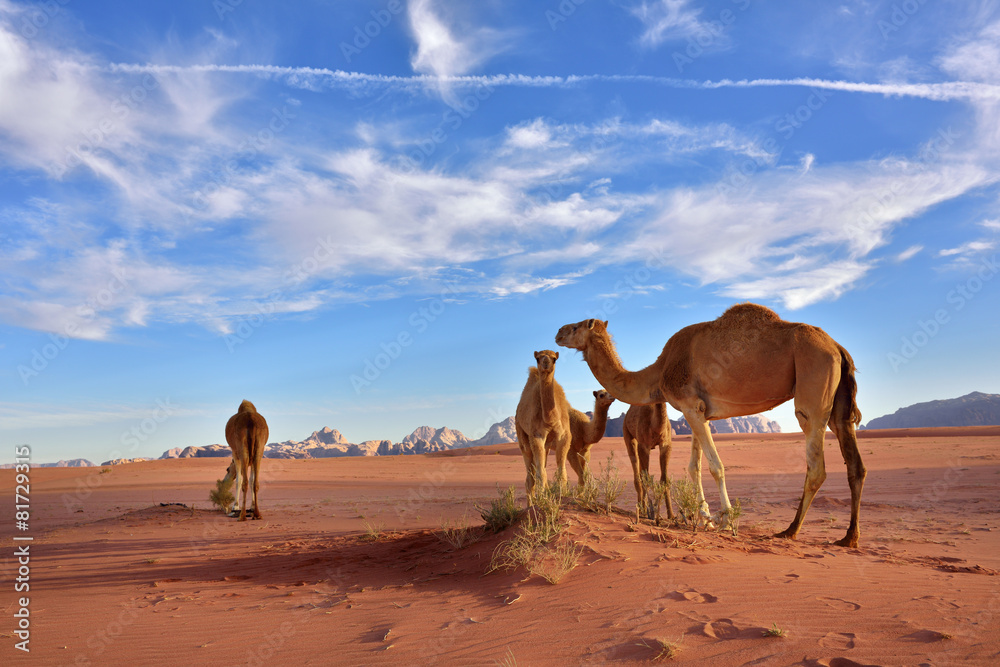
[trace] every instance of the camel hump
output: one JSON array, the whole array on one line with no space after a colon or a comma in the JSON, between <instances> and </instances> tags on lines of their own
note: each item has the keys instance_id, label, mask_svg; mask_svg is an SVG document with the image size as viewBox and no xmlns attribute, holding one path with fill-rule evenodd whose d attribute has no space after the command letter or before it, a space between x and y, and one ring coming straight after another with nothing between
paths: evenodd
<instances>
[{"instance_id":1,"label":"camel hump","mask_svg":"<svg viewBox=\"0 0 1000 667\"><path fill-rule=\"evenodd\" d=\"M747 302L734 305L727 309L718 319L724 323L729 322L742 322L765 321L779 322L782 321L780 316L772 310L762 305Z\"/></svg>"},{"instance_id":2,"label":"camel hump","mask_svg":"<svg viewBox=\"0 0 1000 667\"><path fill-rule=\"evenodd\" d=\"M251 402L247 400L243 400L239 406L238 413L250 412L251 413L256 413L257 411L255 407Z\"/></svg>"}]
</instances>

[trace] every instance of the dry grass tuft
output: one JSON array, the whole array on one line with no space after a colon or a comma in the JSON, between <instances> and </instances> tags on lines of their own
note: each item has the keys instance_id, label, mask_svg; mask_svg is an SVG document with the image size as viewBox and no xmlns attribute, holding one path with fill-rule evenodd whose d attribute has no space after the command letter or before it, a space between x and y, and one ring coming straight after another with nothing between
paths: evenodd
<instances>
[{"instance_id":1,"label":"dry grass tuft","mask_svg":"<svg viewBox=\"0 0 1000 667\"><path fill-rule=\"evenodd\" d=\"M213 505L225 512L229 511L235 501L235 496L233 495L232 488L234 485L234 480L227 484L224 483L224 479L220 479L216 481L216 489L210 492L209 499Z\"/></svg>"},{"instance_id":2,"label":"dry grass tuft","mask_svg":"<svg viewBox=\"0 0 1000 667\"><path fill-rule=\"evenodd\" d=\"M501 532L515 523L521 513L515 498L515 487L512 485L501 492L498 487L499 498L491 501L489 508L476 505L475 507L479 512L485 523L486 530L495 533Z\"/></svg>"}]
</instances>

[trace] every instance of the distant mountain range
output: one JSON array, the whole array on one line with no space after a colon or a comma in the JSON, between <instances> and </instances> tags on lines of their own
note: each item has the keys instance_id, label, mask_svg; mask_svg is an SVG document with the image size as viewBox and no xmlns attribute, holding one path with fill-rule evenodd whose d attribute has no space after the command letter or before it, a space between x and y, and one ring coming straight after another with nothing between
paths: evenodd
<instances>
[{"instance_id":1,"label":"distant mountain range","mask_svg":"<svg viewBox=\"0 0 1000 667\"><path fill-rule=\"evenodd\" d=\"M901 408L891 414L872 419L865 425L866 429L909 428L927 427L1000 425L1000 395L973 392L957 398L924 402Z\"/></svg>"},{"instance_id":2,"label":"distant mountain range","mask_svg":"<svg viewBox=\"0 0 1000 667\"><path fill-rule=\"evenodd\" d=\"M780 433L781 429L778 423L768 419L760 414L748 416L731 418L709 422L711 433ZM608 420L605 437L623 437L624 411L619 417ZM677 420L670 420L673 435L686 435L691 434L691 430L685 418Z\"/></svg>"},{"instance_id":3,"label":"distant mountain range","mask_svg":"<svg viewBox=\"0 0 1000 667\"><path fill-rule=\"evenodd\" d=\"M92 467L96 465L87 459L77 458L79 459L61 460L55 463L40 463L42 464L32 463L31 468L59 467ZM11 469L15 467L15 464L0 464L0 469Z\"/></svg>"},{"instance_id":4,"label":"distant mountain range","mask_svg":"<svg viewBox=\"0 0 1000 667\"><path fill-rule=\"evenodd\" d=\"M460 448L492 445L516 441L514 417L510 417L492 425L482 438L470 439L459 431L445 427L420 426L398 443L387 440L370 440L355 444L348 441L338 430L327 427L313 433L303 441L288 441L267 444L265 450L265 458L297 459L354 456L375 456L420 454ZM215 444L199 447L174 448L164 452L160 459L207 457L227 457L231 455L228 445Z\"/></svg>"},{"instance_id":5,"label":"distant mountain range","mask_svg":"<svg viewBox=\"0 0 1000 667\"><path fill-rule=\"evenodd\" d=\"M477 439L470 439L459 431L445 427L420 426L398 443L387 440L370 440L355 444L350 442L337 430L327 427L313 433L303 441L289 441L267 444L264 457L290 459L417 454L462 448L516 442L515 420L512 416L492 425L485 435ZM973 392L962 397L920 403L901 408L892 414L870 420L863 428L870 429L1000 425L1000 395ZM779 424L759 414L710 422L712 433L781 433ZM231 456L228 445L213 444L169 449L159 459ZM88 467L96 465L85 459L73 459L54 463L32 464L32 468L45 467ZM621 437L624 413L607 421L606 437ZM691 432L685 419L670 420L674 434L685 435ZM141 458L109 460L100 465L108 465L145 460ZM0 468L12 468L14 464L2 464Z\"/></svg>"}]
</instances>

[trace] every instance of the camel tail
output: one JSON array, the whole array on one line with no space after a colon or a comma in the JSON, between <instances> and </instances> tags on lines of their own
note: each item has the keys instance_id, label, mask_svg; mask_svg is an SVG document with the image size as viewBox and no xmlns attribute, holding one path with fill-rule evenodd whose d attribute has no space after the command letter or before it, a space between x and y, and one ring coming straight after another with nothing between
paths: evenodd
<instances>
[{"instance_id":1,"label":"camel tail","mask_svg":"<svg viewBox=\"0 0 1000 667\"><path fill-rule=\"evenodd\" d=\"M857 384L855 376L856 368L851 356L844 347L837 344L841 354L841 378L835 396L833 409L834 417L844 421L860 425L862 419L862 415L856 403Z\"/></svg>"}]
</instances>

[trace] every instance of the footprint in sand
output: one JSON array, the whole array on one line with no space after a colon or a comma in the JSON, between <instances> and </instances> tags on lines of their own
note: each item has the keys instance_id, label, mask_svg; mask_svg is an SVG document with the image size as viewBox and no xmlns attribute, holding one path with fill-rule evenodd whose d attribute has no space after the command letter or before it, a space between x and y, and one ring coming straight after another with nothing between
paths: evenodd
<instances>
[{"instance_id":1,"label":"footprint in sand","mask_svg":"<svg viewBox=\"0 0 1000 667\"><path fill-rule=\"evenodd\" d=\"M795 582L800 579L800 575L793 573L789 573L780 576L784 578L774 577L767 577L766 579L768 583L775 584L780 583L787 584Z\"/></svg>"},{"instance_id":2,"label":"footprint in sand","mask_svg":"<svg viewBox=\"0 0 1000 667\"><path fill-rule=\"evenodd\" d=\"M937 596L924 596L922 597L911 599L913 600L924 602L932 605L939 611L944 612L948 612L956 610L960 608L960 605Z\"/></svg>"},{"instance_id":3,"label":"footprint in sand","mask_svg":"<svg viewBox=\"0 0 1000 667\"><path fill-rule=\"evenodd\" d=\"M687 601L699 603L715 603L718 599L717 597L706 593L701 593L691 590L689 591L675 591L668 594L665 597L672 600L681 601Z\"/></svg>"},{"instance_id":4,"label":"footprint in sand","mask_svg":"<svg viewBox=\"0 0 1000 667\"><path fill-rule=\"evenodd\" d=\"M819 596L817 599L835 609L842 611L857 611L862 607L859 604L838 598L826 597Z\"/></svg>"},{"instance_id":5,"label":"footprint in sand","mask_svg":"<svg viewBox=\"0 0 1000 667\"><path fill-rule=\"evenodd\" d=\"M702 633L706 636L715 639L736 639L741 635L742 631L739 627L737 627L731 619L719 619L705 624L702 629Z\"/></svg>"},{"instance_id":6,"label":"footprint in sand","mask_svg":"<svg viewBox=\"0 0 1000 667\"><path fill-rule=\"evenodd\" d=\"M854 648L856 635L852 633L838 633L833 632L825 634L819 641L819 644L826 648L841 650L845 650Z\"/></svg>"}]
</instances>

